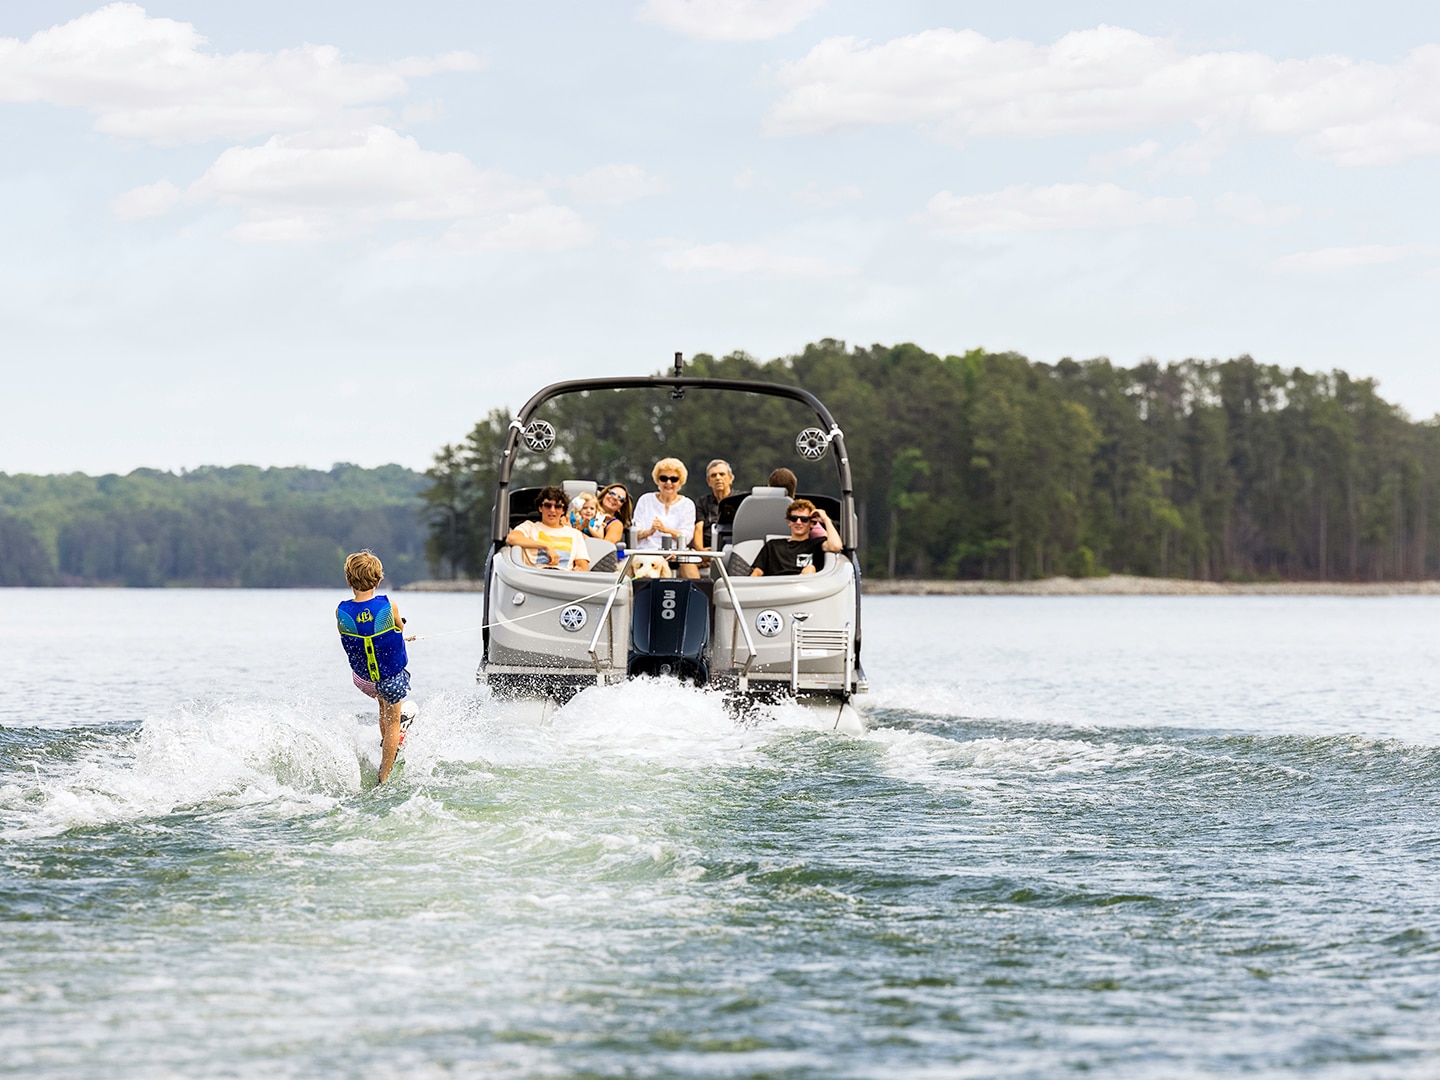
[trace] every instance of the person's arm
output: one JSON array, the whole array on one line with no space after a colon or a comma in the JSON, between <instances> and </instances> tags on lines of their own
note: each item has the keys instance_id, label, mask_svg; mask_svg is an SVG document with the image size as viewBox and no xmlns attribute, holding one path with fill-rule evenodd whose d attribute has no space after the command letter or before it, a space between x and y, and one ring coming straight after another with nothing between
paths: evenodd
<instances>
[{"instance_id":1,"label":"person's arm","mask_svg":"<svg viewBox=\"0 0 1440 1080\"><path fill-rule=\"evenodd\" d=\"M825 510L817 508L818 513L826 530L826 535L823 546L823 550L832 554L842 552L843 544L836 527Z\"/></svg>"},{"instance_id":2,"label":"person's arm","mask_svg":"<svg viewBox=\"0 0 1440 1080\"><path fill-rule=\"evenodd\" d=\"M697 514L695 502L687 497L682 496L677 507L679 520L675 532L678 547L686 547L688 543L697 533ZM700 544L693 545L698 548Z\"/></svg>"},{"instance_id":3,"label":"person's arm","mask_svg":"<svg viewBox=\"0 0 1440 1080\"><path fill-rule=\"evenodd\" d=\"M571 530L575 533L571 540L571 556L569 570L574 571L588 571L591 564L588 556L589 552L584 534L578 530Z\"/></svg>"},{"instance_id":4,"label":"person's arm","mask_svg":"<svg viewBox=\"0 0 1440 1080\"><path fill-rule=\"evenodd\" d=\"M394 621L394 625L400 630L403 636L406 620L399 614L398 607L392 599L391 606L392 617ZM415 640L415 635L405 637L406 641L411 641Z\"/></svg>"},{"instance_id":5,"label":"person's arm","mask_svg":"<svg viewBox=\"0 0 1440 1080\"><path fill-rule=\"evenodd\" d=\"M756 577L764 576L764 571L758 567L754 567L749 576Z\"/></svg>"},{"instance_id":6,"label":"person's arm","mask_svg":"<svg viewBox=\"0 0 1440 1080\"><path fill-rule=\"evenodd\" d=\"M619 545L624 536L625 526L622 520L618 516L607 524L604 528L603 538L613 544Z\"/></svg>"},{"instance_id":7,"label":"person's arm","mask_svg":"<svg viewBox=\"0 0 1440 1080\"><path fill-rule=\"evenodd\" d=\"M647 539L654 534L661 524L657 511L656 500L652 493L646 492L637 502L634 514L637 541ZM646 526L647 515L651 522Z\"/></svg>"},{"instance_id":8,"label":"person's arm","mask_svg":"<svg viewBox=\"0 0 1440 1080\"><path fill-rule=\"evenodd\" d=\"M703 543L704 519L698 519L695 524L691 544L692 549L699 550L704 550L706 545Z\"/></svg>"},{"instance_id":9,"label":"person's arm","mask_svg":"<svg viewBox=\"0 0 1440 1080\"><path fill-rule=\"evenodd\" d=\"M524 549L546 552L548 568L556 568L559 562L558 554L555 550L538 539L529 535L522 526L517 526L506 536L506 544Z\"/></svg>"}]
</instances>

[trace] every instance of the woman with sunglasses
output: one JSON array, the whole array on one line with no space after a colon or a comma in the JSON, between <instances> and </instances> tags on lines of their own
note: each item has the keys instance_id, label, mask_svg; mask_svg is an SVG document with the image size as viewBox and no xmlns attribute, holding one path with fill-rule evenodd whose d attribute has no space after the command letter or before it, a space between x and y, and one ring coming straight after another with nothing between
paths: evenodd
<instances>
[{"instance_id":1,"label":"woman with sunglasses","mask_svg":"<svg viewBox=\"0 0 1440 1080\"><path fill-rule=\"evenodd\" d=\"M623 484L616 483L608 486L602 491L600 499L601 517L603 524L603 539L622 547L625 531L630 525L632 514L631 501L627 490Z\"/></svg>"},{"instance_id":2,"label":"woman with sunglasses","mask_svg":"<svg viewBox=\"0 0 1440 1080\"><path fill-rule=\"evenodd\" d=\"M644 493L635 505L636 551L654 551L668 548L683 549L688 547L694 532L696 509L694 502L679 492L689 475L685 465L676 458L663 458L652 468L652 479L656 482L658 491ZM682 563L678 569L682 577L698 578L698 567Z\"/></svg>"},{"instance_id":3,"label":"woman with sunglasses","mask_svg":"<svg viewBox=\"0 0 1440 1080\"><path fill-rule=\"evenodd\" d=\"M750 576L812 574L818 571L820 552L837 553L843 549L843 543L827 512L806 499L795 499L788 505L786 517L790 533L788 537L768 540L757 556ZM812 537L811 530L815 524L823 525L825 534L823 538Z\"/></svg>"}]
</instances>

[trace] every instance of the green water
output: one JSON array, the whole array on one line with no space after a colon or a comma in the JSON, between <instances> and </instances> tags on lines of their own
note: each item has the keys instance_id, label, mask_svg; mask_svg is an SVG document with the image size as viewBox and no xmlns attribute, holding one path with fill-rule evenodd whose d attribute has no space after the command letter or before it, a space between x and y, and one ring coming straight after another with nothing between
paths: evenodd
<instances>
[{"instance_id":1,"label":"green water","mask_svg":"<svg viewBox=\"0 0 1440 1080\"><path fill-rule=\"evenodd\" d=\"M393 783L373 788L378 739L368 703L347 686L338 648L308 617L326 594L7 593L33 632L4 642L27 661L0 730L0 1072L30 1076L1035 1076L1432 1076L1440 1072L1440 755L1429 628L1435 601L1026 601L885 598L867 605L867 665L876 688L863 737L830 734L797 709L737 724L711 696L659 682L589 692L549 716L500 706L469 686L473 658L462 634L412 658L422 710ZM243 656L202 632L214 604L251 605L289 629ZM97 651L96 604L154 624L129 658ZM406 613L438 630L467 625L473 599L415 598Z\"/></svg>"}]
</instances>

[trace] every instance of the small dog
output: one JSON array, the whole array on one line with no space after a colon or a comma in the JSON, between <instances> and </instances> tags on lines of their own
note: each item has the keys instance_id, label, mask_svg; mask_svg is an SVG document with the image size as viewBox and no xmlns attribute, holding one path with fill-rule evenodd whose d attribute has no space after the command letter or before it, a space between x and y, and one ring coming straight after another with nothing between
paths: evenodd
<instances>
[{"instance_id":1,"label":"small dog","mask_svg":"<svg viewBox=\"0 0 1440 1080\"><path fill-rule=\"evenodd\" d=\"M667 578L673 576L668 563L662 556L637 554L631 556L630 571L632 578Z\"/></svg>"}]
</instances>

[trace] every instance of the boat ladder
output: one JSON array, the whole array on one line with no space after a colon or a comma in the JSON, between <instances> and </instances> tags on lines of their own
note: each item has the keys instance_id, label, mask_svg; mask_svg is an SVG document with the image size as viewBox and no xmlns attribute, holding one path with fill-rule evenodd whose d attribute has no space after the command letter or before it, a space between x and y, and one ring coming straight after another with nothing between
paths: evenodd
<instances>
[{"instance_id":1,"label":"boat ladder","mask_svg":"<svg viewBox=\"0 0 1440 1080\"><path fill-rule=\"evenodd\" d=\"M791 686L792 693L804 690L830 690L839 689L848 694L852 687L854 671L853 630L850 622L839 628L813 628L805 626L806 613L796 613L792 615ZM840 653L844 656L844 680L837 686L833 674L801 675L800 666L802 660Z\"/></svg>"}]
</instances>

